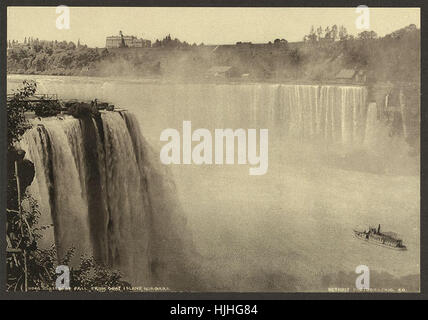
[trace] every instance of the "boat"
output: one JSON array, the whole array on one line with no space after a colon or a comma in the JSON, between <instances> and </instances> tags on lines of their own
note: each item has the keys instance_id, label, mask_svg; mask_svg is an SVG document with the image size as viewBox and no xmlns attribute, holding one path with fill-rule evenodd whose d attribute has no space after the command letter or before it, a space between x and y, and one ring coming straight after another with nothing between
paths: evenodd
<instances>
[{"instance_id":1,"label":"boat","mask_svg":"<svg viewBox=\"0 0 428 320\"><path fill-rule=\"evenodd\" d=\"M375 227L370 227L366 230L362 231L353 229L356 238L367 242L373 244L392 249L402 251L407 250L407 247L404 245L402 240L397 237L397 235L391 232L381 232L381 228L380 223L377 228Z\"/></svg>"}]
</instances>

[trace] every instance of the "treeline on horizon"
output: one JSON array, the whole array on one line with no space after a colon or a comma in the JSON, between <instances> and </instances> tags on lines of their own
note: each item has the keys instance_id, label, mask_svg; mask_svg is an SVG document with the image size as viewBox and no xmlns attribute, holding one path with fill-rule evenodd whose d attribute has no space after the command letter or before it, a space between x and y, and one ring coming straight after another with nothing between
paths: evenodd
<instances>
[{"instance_id":1,"label":"treeline on horizon","mask_svg":"<svg viewBox=\"0 0 428 320\"><path fill-rule=\"evenodd\" d=\"M409 81L418 82L420 77L420 30L413 24L379 38L374 31L363 31L356 36L350 35L343 26L334 25L325 27L311 27L309 33L303 37L303 42L290 43L285 39L275 39L265 44L254 44L247 42L238 42L234 45L207 46L186 43L167 35L164 39L155 41L150 48L130 48L110 50L105 48L90 48L79 43L52 41L41 41L30 38L23 44L9 43L7 62L7 73L32 74L103 76L160 77L201 78L210 66L221 65L233 66L241 74L247 74L250 79L263 80L310 80L315 81L332 80L341 69L355 69L367 71L368 81Z\"/></svg>"}]
</instances>

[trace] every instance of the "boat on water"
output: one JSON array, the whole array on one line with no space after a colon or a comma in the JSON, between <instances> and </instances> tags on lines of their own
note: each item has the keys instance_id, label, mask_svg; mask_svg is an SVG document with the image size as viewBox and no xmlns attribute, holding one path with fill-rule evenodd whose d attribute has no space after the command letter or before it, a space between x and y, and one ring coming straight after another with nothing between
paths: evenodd
<instances>
[{"instance_id":1,"label":"boat on water","mask_svg":"<svg viewBox=\"0 0 428 320\"><path fill-rule=\"evenodd\" d=\"M397 237L397 235L391 232L381 232L381 228L380 223L377 228L375 227L370 227L366 230L362 231L357 230L353 230L355 237L366 242L384 247L396 250L400 250L402 251L407 249L402 240Z\"/></svg>"}]
</instances>

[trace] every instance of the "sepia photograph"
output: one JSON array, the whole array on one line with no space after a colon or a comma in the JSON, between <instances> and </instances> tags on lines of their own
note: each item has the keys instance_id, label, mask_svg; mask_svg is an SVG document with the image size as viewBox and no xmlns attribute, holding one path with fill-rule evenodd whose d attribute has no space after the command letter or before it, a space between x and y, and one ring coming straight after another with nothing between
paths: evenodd
<instances>
[{"instance_id":1,"label":"sepia photograph","mask_svg":"<svg viewBox=\"0 0 428 320\"><path fill-rule=\"evenodd\" d=\"M6 70L7 166L5 228L6 291L17 292L282 293L421 293L420 149L421 95L421 8L411 7L214 7L72 6L58 4L50 6L7 6ZM171 315L181 312L179 304Z\"/></svg>"}]
</instances>

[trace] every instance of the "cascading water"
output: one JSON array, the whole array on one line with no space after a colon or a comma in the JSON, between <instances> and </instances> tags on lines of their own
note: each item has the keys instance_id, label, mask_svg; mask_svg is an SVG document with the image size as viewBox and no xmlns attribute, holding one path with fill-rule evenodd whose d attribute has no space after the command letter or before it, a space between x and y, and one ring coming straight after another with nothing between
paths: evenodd
<instances>
[{"instance_id":1,"label":"cascading water","mask_svg":"<svg viewBox=\"0 0 428 320\"><path fill-rule=\"evenodd\" d=\"M367 127L367 89L362 86L310 85L266 84L167 84L161 85L145 84L138 88L138 95L145 110L156 110L157 114L150 114L150 119L157 122L162 122L165 127L181 127L181 120L192 120L192 125L207 128L215 128L228 127L235 128L249 126L263 127L271 129L280 128L286 138L302 141L326 142L341 145L346 147L363 145L366 129L375 130ZM108 93L112 91L113 84L105 84L103 94L109 98ZM158 132L156 132L155 138L158 139ZM125 90L122 96L127 96ZM127 99L123 98L127 104Z\"/></svg>"},{"instance_id":2,"label":"cascading water","mask_svg":"<svg viewBox=\"0 0 428 320\"><path fill-rule=\"evenodd\" d=\"M78 252L93 255L100 261L122 270L133 285L166 286L172 289L199 291L281 291L314 290L317 282L321 291L326 288L320 273L336 275L354 269L363 256L374 269L389 272L399 277L419 273L419 250L409 250L402 259L379 257L377 248L356 247L347 230L353 225L376 223L389 224L392 230L398 230L410 248L419 248L419 176L384 175L382 170L395 155L389 152L391 144L397 156L405 155L406 145L400 143L402 137L388 135L390 130L380 119L381 113L375 103L367 103L367 88L360 86L325 85L176 83L88 78L37 76L38 93L56 93L63 99L99 99L133 112L106 112L98 119L43 119L27 132L22 142L28 156L35 164L36 178L30 188L43 212L40 225L55 224L41 240L56 241L61 255L71 246L78 248ZM145 139L157 150L160 132L167 128L181 129L183 120L192 120L192 128L269 128L269 170L265 176L254 177L228 166L165 166L160 164L158 151L152 151ZM177 190L170 176L169 169L174 174ZM184 208L188 224L179 207L178 203ZM407 168L411 163L407 157L403 157ZM8 89L13 89L12 81L8 78ZM337 239L343 240L343 246L337 246ZM349 153L341 151L349 147Z\"/></svg>"},{"instance_id":3,"label":"cascading water","mask_svg":"<svg viewBox=\"0 0 428 320\"><path fill-rule=\"evenodd\" d=\"M36 127L28 132L24 137L24 143L26 146L30 160L34 162L35 166L37 181L39 201L44 208L48 208L51 214L51 221L54 225L55 241L59 255L63 257L67 250L74 246L79 253L88 252L89 246L89 233L87 221L88 215L88 209L82 192L78 169L73 159L74 155L68 141L67 134L74 124L66 120L63 124L53 120L48 120L45 125ZM66 214L59 214L62 212L66 212ZM77 231L80 235L76 236Z\"/></svg>"},{"instance_id":4,"label":"cascading water","mask_svg":"<svg viewBox=\"0 0 428 320\"><path fill-rule=\"evenodd\" d=\"M287 128L289 136L299 139L309 140L322 138L327 141L332 142L339 143L343 145L359 145L364 141L367 110L366 103L366 89L362 87L326 86L302 85L285 85L280 87L281 90L280 95L281 99L277 105L279 117Z\"/></svg>"},{"instance_id":5,"label":"cascading water","mask_svg":"<svg viewBox=\"0 0 428 320\"><path fill-rule=\"evenodd\" d=\"M95 96L102 100L109 101L121 106L133 106L138 101L134 111L138 109L146 116L138 119L145 127L145 134L155 141L159 141L159 126L180 128L183 120L191 120L193 126L208 128L259 126L271 129L280 127L285 137L301 141L313 141L317 143L321 140L346 147L367 146L366 131L373 132L377 129L369 126L373 121L368 121L367 89L363 86L331 85L258 84L185 84L140 82L121 80L88 79L82 89L81 81L70 79L65 86L62 79L39 79L39 88L44 92L55 93L65 98L93 99ZM135 90L129 95L131 88Z\"/></svg>"},{"instance_id":6,"label":"cascading water","mask_svg":"<svg viewBox=\"0 0 428 320\"><path fill-rule=\"evenodd\" d=\"M21 145L27 150L28 158L35 163L36 173L36 180L30 188L39 201L42 211L50 212L51 222L54 226L54 238L59 258L63 257L70 248L75 247L77 258L82 254L94 257L99 262L120 270L133 285L162 285L166 281L169 287L177 285L176 289L181 287L177 281L186 282L184 268L187 251L191 250L190 237L180 235L186 232L185 221L174 198L174 186L168 179L168 173L153 161L154 156L141 135L138 124L132 114L125 112L107 112L98 117L89 117L78 120L67 116L64 120L54 119L43 119L25 134ZM180 271L180 279L169 279L170 275ZM49 220L45 214L41 222L49 224Z\"/></svg>"}]
</instances>

